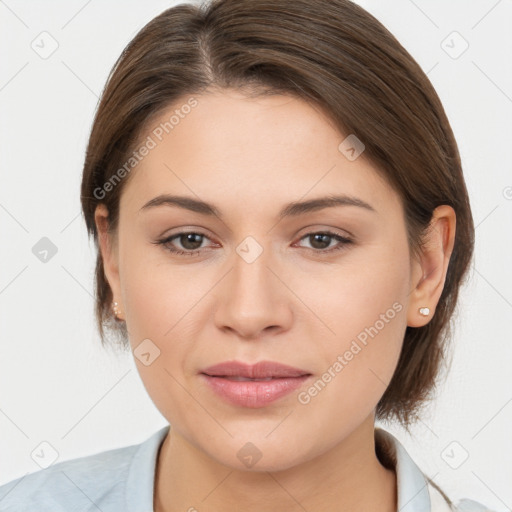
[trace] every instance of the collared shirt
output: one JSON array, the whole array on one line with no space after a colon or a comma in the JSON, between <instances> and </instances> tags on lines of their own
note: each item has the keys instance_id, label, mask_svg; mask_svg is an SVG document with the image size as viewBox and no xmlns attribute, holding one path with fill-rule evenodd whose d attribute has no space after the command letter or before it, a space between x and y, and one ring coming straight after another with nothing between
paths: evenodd
<instances>
[{"instance_id":1,"label":"collared shirt","mask_svg":"<svg viewBox=\"0 0 512 512\"><path fill-rule=\"evenodd\" d=\"M394 468L397 479L397 492L398 512L494 512L480 503L470 499L462 499L455 503L451 502L447 496L425 476L396 437L382 428L375 428L376 449L380 460L388 467Z\"/></svg>"},{"instance_id":2,"label":"collared shirt","mask_svg":"<svg viewBox=\"0 0 512 512\"><path fill-rule=\"evenodd\" d=\"M158 451L170 428L168 424L140 444L107 451L54 464L45 469L31 473L0 486L0 512L67 512L71 511L90 512L152 512L154 483ZM455 507L427 479L413 461L401 443L390 433L380 428L375 428L375 437L378 456L396 470L397 482L398 512L493 512L477 502L469 499L460 500Z\"/></svg>"}]
</instances>

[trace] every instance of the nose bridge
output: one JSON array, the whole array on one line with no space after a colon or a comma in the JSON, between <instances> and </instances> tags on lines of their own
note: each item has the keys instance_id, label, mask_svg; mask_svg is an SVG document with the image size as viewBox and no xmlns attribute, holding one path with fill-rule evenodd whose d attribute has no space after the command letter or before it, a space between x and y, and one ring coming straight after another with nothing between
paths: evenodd
<instances>
[{"instance_id":1,"label":"nose bridge","mask_svg":"<svg viewBox=\"0 0 512 512\"><path fill-rule=\"evenodd\" d=\"M271 326L283 326L290 318L289 313L283 300L283 294L286 294L286 289L272 271L276 260L269 248L271 244L267 243L263 245L253 236L247 236L236 248L233 257L231 270L226 278L225 286L217 308L216 321L218 327L229 327L243 336L251 337L256 336L264 329Z\"/></svg>"},{"instance_id":2,"label":"nose bridge","mask_svg":"<svg viewBox=\"0 0 512 512\"><path fill-rule=\"evenodd\" d=\"M272 273L268 268L275 260L269 248L271 244L262 240L262 235L257 238L249 234L236 248L236 255L234 255L233 268L231 279L231 283L233 294L240 300L251 302L251 297L253 303L263 298L271 300L272 291L271 288L276 284L271 282Z\"/></svg>"}]
</instances>

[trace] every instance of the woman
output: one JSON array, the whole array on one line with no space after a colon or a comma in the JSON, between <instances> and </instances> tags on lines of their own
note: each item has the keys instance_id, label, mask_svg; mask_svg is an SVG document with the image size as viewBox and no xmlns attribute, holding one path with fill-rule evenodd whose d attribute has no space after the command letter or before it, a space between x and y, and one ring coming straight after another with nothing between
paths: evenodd
<instances>
[{"instance_id":1,"label":"woman","mask_svg":"<svg viewBox=\"0 0 512 512\"><path fill-rule=\"evenodd\" d=\"M131 350L148 393L169 424L143 443L61 463L0 487L1 510L86 510L177 511L364 510L397 511L488 510L472 499L455 503L420 471L398 440L375 424L375 420L397 420L406 428L414 422L433 389L445 357L449 323L473 252L474 228L457 145L440 100L421 68L380 22L349 0L219 0L200 6L180 5L163 12L140 31L115 64L96 113L84 166L81 197L86 224L98 247L96 273L97 319L102 341L115 337L120 345Z\"/></svg>"}]
</instances>

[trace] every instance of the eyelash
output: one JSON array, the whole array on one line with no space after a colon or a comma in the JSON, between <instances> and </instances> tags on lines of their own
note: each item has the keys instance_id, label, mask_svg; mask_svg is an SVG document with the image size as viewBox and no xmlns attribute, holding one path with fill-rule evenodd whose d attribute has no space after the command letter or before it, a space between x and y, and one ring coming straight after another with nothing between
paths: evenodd
<instances>
[{"instance_id":1,"label":"eyelash","mask_svg":"<svg viewBox=\"0 0 512 512\"><path fill-rule=\"evenodd\" d=\"M159 245L163 245L164 249L176 255L191 256L199 255L202 251L201 249L186 251L174 248L169 245L171 241L184 235L192 234L199 235L205 238L209 238L205 234L194 231L183 231L161 240L152 243ZM313 249L305 248L318 254L330 254L336 251L346 249L346 246L354 242L350 239L328 230L326 231L310 232L303 236L300 240L315 235L326 235L339 241L341 244L332 248L323 250L321 249Z\"/></svg>"}]
</instances>

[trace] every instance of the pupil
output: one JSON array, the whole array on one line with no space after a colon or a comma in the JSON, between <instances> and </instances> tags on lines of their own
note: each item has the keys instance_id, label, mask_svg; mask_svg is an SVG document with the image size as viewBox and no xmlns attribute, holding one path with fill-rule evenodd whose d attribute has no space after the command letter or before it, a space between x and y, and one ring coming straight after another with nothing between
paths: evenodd
<instances>
[{"instance_id":1,"label":"pupil","mask_svg":"<svg viewBox=\"0 0 512 512\"><path fill-rule=\"evenodd\" d=\"M312 243L312 246L316 248L324 248L329 246L329 243L331 236L326 234L314 234L316 235L312 235L315 242ZM316 247L316 242L319 241L320 243L320 247Z\"/></svg>"},{"instance_id":2,"label":"pupil","mask_svg":"<svg viewBox=\"0 0 512 512\"><path fill-rule=\"evenodd\" d=\"M199 248L201 245L201 239L202 235L198 234L192 234L186 234L181 236L181 240L180 240L182 244L186 249L191 250ZM189 245L187 244L191 244L191 246ZM199 240L196 239L199 238ZM193 239L195 238L196 240Z\"/></svg>"}]
</instances>

